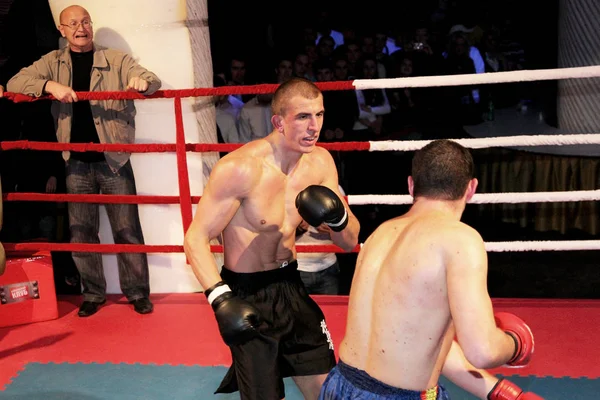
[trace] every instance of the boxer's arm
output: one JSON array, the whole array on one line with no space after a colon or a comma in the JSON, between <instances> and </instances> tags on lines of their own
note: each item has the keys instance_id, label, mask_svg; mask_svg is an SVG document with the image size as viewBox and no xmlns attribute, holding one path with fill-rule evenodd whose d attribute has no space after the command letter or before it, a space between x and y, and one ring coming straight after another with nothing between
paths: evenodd
<instances>
[{"instance_id":1,"label":"boxer's arm","mask_svg":"<svg viewBox=\"0 0 600 400\"><path fill-rule=\"evenodd\" d=\"M515 384L505 379L500 379L485 370L474 367L466 358L459 344L454 339L442 369L442 374L455 384L480 399L485 400L542 400L544 399L532 392L525 392Z\"/></svg>"},{"instance_id":2,"label":"boxer's arm","mask_svg":"<svg viewBox=\"0 0 600 400\"><path fill-rule=\"evenodd\" d=\"M499 379L484 370L474 367L466 358L460 346L456 341L452 340L452 344L442 369L442 374L455 384L480 399L487 399L488 394L494 387L498 383Z\"/></svg>"},{"instance_id":3,"label":"boxer's arm","mask_svg":"<svg viewBox=\"0 0 600 400\"><path fill-rule=\"evenodd\" d=\"M444 230L441 239L444 243L448 294L451 316L455 326L457 339L470 363L479 368L487 369L497 367L507 362L513 355L515 351L515 342L510 336L496 326L491 300L487 290L487 255L482 238L475 230L462 224Z\"/></svg>"},{"instance_id":4,"label":"boxer's arm","mask_svg":"<svg viewBox=\"0 0 600 400\"><path fill-rule=\"evenodd\" d=\"M323 152L322 159L325 165L322 170L326 173L321 185L325 186L332 190L342 201L346 210L348 217L348 224L341 232L331 232L331 238L334 244L349 252L353 250L358 243L358 238L360 227L359 221L352 212L342 193L340 193L339 186L339 182L337 168L330 153L326 149L318 148L316 150Z\"/></svg>"},{"instance_id":5,"label":"boxer's arm","mask_svg":"<svg viewBox=\"0 0 600 400\"><path fill-rule=\"evenodd\" d=\"M210 288L221 280L218 267L210 248L210 240L220 235L229 223L239 208L242 200L254 181L251 175L251 169L244 167L244 160L237 158L227 158L219 161L213 169L197 207L195 216L185 236L184 249L193 271L203 288Z\"/></svg>"}]
</instances>

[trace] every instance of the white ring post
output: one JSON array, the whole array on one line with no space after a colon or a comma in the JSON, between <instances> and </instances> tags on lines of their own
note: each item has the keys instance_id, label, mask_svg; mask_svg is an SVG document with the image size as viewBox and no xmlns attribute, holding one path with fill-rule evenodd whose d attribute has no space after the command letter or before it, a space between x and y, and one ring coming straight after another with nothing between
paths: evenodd
<instances>
[{"instance_id":1,"label":"white ring post","mask_svg":"<svg viewBox=\"0 0 600 400\"><path fill-rule=\"evenodd\" d=\"M596 0L561 0L559 6L558 68L596 66L600 64L600 37L598 33L598 21L600 17L600 3ZM558 106L557 114L559 128L564 131L571 131L575 133L591 133L600 131L600 121L598 117L600 113L600 77L586 79L567 79L559 81Z\"/></svg>"},{"instance_id":2,"label":"white ring post","mask_svg":"<svg viewBox=\"0 0 600 400\"><path fill-rule=\"evenodd\" d=\"M190 33L187 26L187 5L185 0L78 0L77 4L87 9L94 23L95 43L129 53L143 66L157 74L163 82L162 89L184 89L196 87ZM176 153L134 153L131 158L139 195L179 195ZM173 99L155 99L151 100L136 100L136 143L175 143L175 116ZM151 293L192 292L202 290L190 268L185 266L185 254L151 254L149 258ZM179 204L167 205L139 205L140 218L146 244L164 244L181 245L183 241L183 229ZM216 122L212 111L212 124L210 111L197 118L193 106L196 101L192 98L182 99L183 117L186 141L192 143L209 142L205 136L201 137L198 120L207 125L204 130L216 133ZM204 186L203 169L203 155L199 153L187 153L191 195L201 195ZM103 257L108 293L120 293L116 256L109 253ZM100 206L100 239L102 243L114 243L105 208ZM50 6L56 25L60 12L65 8L73 4L72 0L49 0ZM200 81L205 87L212 86L212 64L204 66L211 72L201 76ZM210 50L200 49L205 60ZM193 0L204 4L206 0Z\"/></svg>"}]
</instances>

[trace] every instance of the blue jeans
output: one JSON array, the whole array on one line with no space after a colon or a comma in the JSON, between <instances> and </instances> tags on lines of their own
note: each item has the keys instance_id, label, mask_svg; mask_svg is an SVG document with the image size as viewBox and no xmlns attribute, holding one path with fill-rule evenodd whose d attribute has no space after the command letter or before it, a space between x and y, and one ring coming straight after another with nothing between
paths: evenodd
<instances>
[{"instance_id":1,"label":"blue jeans","mask_svg":"<svg viewBox=\"0 0 600 400\"><path fill-rule=\"evenodd\" d=\"M137 195L132 166L129 160L119 171L113 172L105 161L88 163L71 158L67 163L66 178L67 194L98 194ZM150 292L147 256L145 253L117 253L118 269L121 290L129 301L148 297ZM137 204L106 204L105 206L111 227L115 244L145 244L140 223ZM100 253L73 252L72 256L82 279L84 301L101 302L105 299L106 289L106 282ZM69 203L68 208L71 243L99 243L99 205L92 203Z\"/></svg>"},{"instance_id":2,"label":"blue jeans","mask_svg":"<svg viewBox=\"0 0 600 400\"><path fill-rule=\"evenodd\" d=\"M340 270L339 263L336 261L333 265L321 271L315 272L311 272L299 271L302 280L309 294L338 295L339 293L339 278Z\"/></svg>"}]
</instances>

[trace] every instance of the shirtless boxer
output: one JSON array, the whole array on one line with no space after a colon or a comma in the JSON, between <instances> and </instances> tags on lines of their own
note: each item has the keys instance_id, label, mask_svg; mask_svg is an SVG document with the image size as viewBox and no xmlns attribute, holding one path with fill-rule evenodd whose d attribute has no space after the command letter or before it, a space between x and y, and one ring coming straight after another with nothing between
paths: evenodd
<instances>
[{"instance_id":1,"label":"shirtless boxer","mask_svg":"<svg viewBox=\"0 0 600 400\"><path fill-rule=\"evenodd\" d=\"M477 188L472 157L466 149L453 141L439 140L429 144L415 154L412 165L412 176L408 178L409 193L415 198L412 207L406 214L386 222L376 229L361 249L350 292L346 333L340 347L340 361L325 381L320 399L380 398L385 399L447 399L448 394L438 383L440 374L444 373L459 385L485 399L487 394L491 400L540 399L534 394L524 394L509 381L500 381L483 371L477 371L473 366L482 369L497 367L506 364L517 366L527 364L533 351L533 336L525 323L515 315L503 313L494 314L487 290L487 256L482 238L475 230L460 221L464 208ZM455 334L458 342L453 346Z\"/></svg>"},{"instance_id":2,"label":"shirtless boxer","mask_svg":"<svg viewBox=\"0 0 600 400\"><path fill-rule=\"evenodd\" d=\"M328 151L316 145L322 125L324 112L322 93L311 81L294 78L279 86L272 100L272 123L275 129L266 138L253 141L222 158L214 167L197 208L194 220L186 234L184 248L193 270L213 308L222 338L231 349L233 364L216 393L229 393L239 390L242 399L280 399L285 397L282 377L292 376L306 399L316 399L326 375L336 365L333 347L322 311L306 292L297 270L295 243L296 228L303 219L315 227L325 223L332 229L332 242L348 252L358 244L359 224L338 189L338 176L334 162ZM224 266L220 274L214 257L210 250L210 240L222 234L224 249Z\"/></svg>"}]
</instances>

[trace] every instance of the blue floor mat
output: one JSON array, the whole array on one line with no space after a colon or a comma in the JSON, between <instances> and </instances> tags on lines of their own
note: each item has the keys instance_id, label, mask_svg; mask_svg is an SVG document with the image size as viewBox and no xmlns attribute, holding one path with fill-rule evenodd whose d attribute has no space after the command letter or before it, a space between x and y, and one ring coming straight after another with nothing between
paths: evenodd
<instances>
[{"instance_id":1,"label":"blue floor mat","mask_svg":"<svg viewBox=\"0 0 600 400\"><path fill-rule=\"evenodd\" d=\"M223 395L213 395L214 391L219 384L226 371L226 367L177 366L129 364L93 364L73 363L50 364L28 363L26 367L0 395L0 399L17 400L136 400L158 400L239 399L239 394ZM512 381L527 390L533 391L547 400L586 400L596 398L600 390L600 380L559 378L511 377ZM442 380L451 394L453 400L473 400L476 399L445 380ZM286 379L286 400L302 400L303 397L291 379Z\"/></svg>"}]
</instances>

